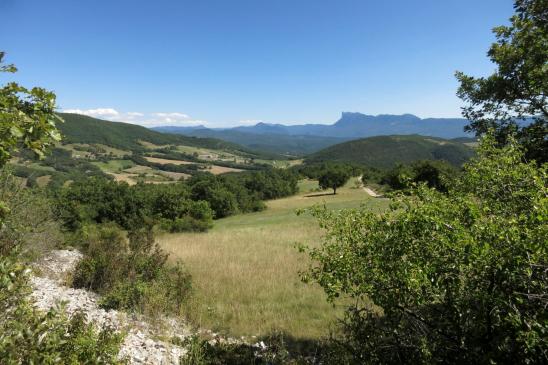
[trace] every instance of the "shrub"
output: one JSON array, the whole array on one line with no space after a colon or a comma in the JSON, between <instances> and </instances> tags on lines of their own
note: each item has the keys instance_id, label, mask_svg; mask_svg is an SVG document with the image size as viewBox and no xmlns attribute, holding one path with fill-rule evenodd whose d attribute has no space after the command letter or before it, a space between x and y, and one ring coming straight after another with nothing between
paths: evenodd
<instances>
[{"instance_id":1,"label":"shrub","mask_svg":"<svg viewBox=\"0 0 548 365\"><path fill-rule=\"evenodd\" d=\"M15 253L0 256L0 309L2 313L0 320L0 358L2 364L19 364L24 363L33 364L53 363L70 364L95 364L99 363L110 364L123 363L116 359L123 336L116 333L110 328L103 328L97 331L92 324L86 324L85 315L81 313L74 314L71 319L67 318L63 308L53 309L45 313L36 310L26 298L29 290L25 268L17 263Z\"/></svg>"},{"instance_id":2,"label":"shrub","mask_svg":"<svg viewBox=\"0 0 548 365\"><path fill-rule=\"evenodd\" d=\"M10 212L5 217L0 226L0 254L6 254L16 247L21 255L27 258L32 258L62 243L63 238L58 225L50 208L51 202L41 190L24 188L20 179L13 176L10 168L5 168L0 171L0 202L5 201L5 208Z\"/></svg>"},{"instance_id":3,"label":"shrub","mask_svg":"<svg viewBox=\"0 0 548 365\"><path fill-rule=\"evenodd\" d=\"M291 356L281 336L274 336L266 338L262 342L266 342L264 347L242 343L230 343L214 340L208 341L197 336L192 336L181 342L177 341L179 345L183 346L188 350L187 354L180 359L180 365L238 365L243 364L266 365L289 365L308 364L312 362L301 356Z\"/></svg>"},{"instance_id":4,"label":"shrub","mask_svg":"<svg viewBox=\"0 0 548 365\"><path fill-rule=\"evenodd\" d=\"M90 223L98 223L115 222L127 231L157 224L169 231L200 231L207 230L212 225L213 213L207 202L191 200L188 188L182 184L167 184L163 185L147 184L138 184L134 186L107 180L93 178L86 181L77 182L60 190L56 196L56 211L68 230L75 231Z\"/></svg>"},{"instance_id":5,"label":"shrub","mask_svg":"<svg viewBox=\"0 0 548 365\"><path fill-rule=\"evenodd\" d=\"M514 142L502 149L497 149L491 137L482 142L478 157L467 164L463 174L445 194L421 185L408 196L401 196L388 212L377 215L365 209L333 212L318 208L313 211L327 232L324 244L309 251L314 264L304 278L319 282L331 299L341 296L350 297L357 303L347 308L343 342L344 355L350 363L474 363L478 364L509 363L522 364L545 363L548 356L545 342L548 331L548 247L545 242L548 234L547 166L539 168L535 163L523 163L523 152Z\"/></svg>"},{"instance_id":6,"label":"shrub","mask_svg":"<svg viewBox=\"0 0 548 365\"><path fill-rule=\"evenodd\" d=\"M154 237L149 229L131 231L126 235L114 223L90 228L85 236L84 257L76 266L73 278L73 287L91 289L103 295L101 306L107 309L120 309L133 310L147 314L168 313L182 314L182 305L190 295L191 289L191 277L180 263L175 266L167 266L167 256L154 241Z\"/></svg>"},{"instance_id":7,"label":"shrub","mask_svg":"<svg viewBox=\"0 0 548 365\"><path fill-rule=\"evenodd\" d=\"M459 171L445 161L422 160L408 165L399 165L383 174L380 179L380 183L388 186L394 190L406 190L419 183L423 183L430 187L442 192L447 192L450 184L458 175Z\"/></svg>"}]
</instances>

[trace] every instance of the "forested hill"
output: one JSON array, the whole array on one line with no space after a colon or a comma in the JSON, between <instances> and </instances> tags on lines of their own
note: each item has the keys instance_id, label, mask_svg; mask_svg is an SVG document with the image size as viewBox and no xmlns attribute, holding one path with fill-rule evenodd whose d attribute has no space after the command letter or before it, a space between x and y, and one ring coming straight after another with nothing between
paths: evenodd
<instances>
[{"instance_id":1,"label":"forested hill","mask_svg":"<svg viewBox=\"0 0 548 365\"><path fill-rule=\"evenodd\" d=\"M294 135L271 133L253 133L242 131L235 129L226 129L220 130L203 128L196 128L174 127L167 126L154 128L154 130L166 133L172 133L190 136L201 137L215 138L242 145L250 149L286 155L305 155L316 152L329 146L349 140L350 138L344 138L328 137L309 135Z\"/></svg>"},{"instance_id":2,"label":"forested hill","mask_svg":"<svg viewBox=\"0 0 548 365\"><path fill-rule=\"evenodd\" d=\"M151 143L155 145L181 145L206 148L220 150L241 152L243 154L255 155L253 152L237 144L212 138L202 138L171 134L157 132L138 125L118 122L112 122L94 118L85 115L66 113L59 113L59 116L64 119L64 123L59 123L59 128L63 135L63 140L68 143L101 144L125 150L137 151L145 149L140 141Z\"/></svg>"},{"instance_id":3,"label":"forested hill","mask_svg":"<svg viewBox=\"0 0 548 365\"><path fill-rule=\"evenodd\" d=\"M309 156L306 161L311 163L329 161L352 162L378 168L390 168L399 163L408 163L420 160L444 160L454 165L460 165L474 155L474 150L462 143L438 138L415 135L393 135L372 137L350 141L329 147Z\"/></svg>"}]
</instances>

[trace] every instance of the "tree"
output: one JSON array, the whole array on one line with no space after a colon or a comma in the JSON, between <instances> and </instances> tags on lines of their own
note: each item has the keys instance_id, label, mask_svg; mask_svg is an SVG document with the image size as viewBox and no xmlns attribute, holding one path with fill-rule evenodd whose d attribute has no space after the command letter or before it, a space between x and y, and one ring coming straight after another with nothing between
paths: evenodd
<instances>
[{"instance_id":1,"label":"tree","mask_svg":"<svg viewBox=\"0 0 548 365\"><path fill-rule=\"evenodd\" d=\"M92 324L86 324L85 315L77 314L69 320L64 311L51 310L46 313L36 310L28 301L28 269L20 263L17 255L19 247L0 247L0 313L0 359L7 364L34 363L49 363L59 361L66 363L96 363L99 358L104 364L118 364L117 356L122 337L108 328L97 331ZM55 107L55 95L41 88L27 89L15 83L10 83L0 88L0 167L4 166L16 150L21 147L30 150L41 158L45 154L47 147L60 137L55 125L58 118L54 113ZM15 66L2 64L4 53L0 51L0 72L16 72ZM0 200L0 227L9 212Z\"/></svg>"},{"instance_id":2,"label":"tree","mask_svg":"<svg viewBox=\"0 0 548 365\"><path fill-rule=\"evenodd\" d=\"M328 233L321 247L307 250L314 262L304 279L319 282L331 299L341 296L354 303L347 311L342 349L348 363L412 363L416 364L447 363L472 363L479 364L510 363L523 364L548 362L546 339L548 331L548 231L547 168L524 162L522 147L512 140L502 148L497 148L494 138L488 137L481 144L478 157L472 160L445 194L419 184L413 195L401 195L386 213L378 215L366 209L335 212L320 208L312 210Z\"/></svg>"},{"instance_id":3,"label":"tree","mask_svg":"<svg viewBox=\"0 0 548 365\"><path fill-rule=\"evenodd\" d=\"M395 190L404 190L410 188L413 184L424 183L429 187L443 192L447 191L450 180L458 174L458 170L448 163L444 161L425 160L421 160L408 165L398 165L393 169L386 172L381 178L380 182L389 186Z\"/></svg>"},{"instance_id":4,"label":"tree","mask_svg":"<svg viewBox=\"0 0 548 365\"><path fill-rule=\"evenodd\" d=\"M32 151L39 156L43 156L48 147L55 141L60 140L60 135L54 124L61 119L54 113L56 99L54 94L42 88L36 87L28 89L13 82L0 88L0 166L4 165L9 159L12 153L20 145ZM5 53L0 51L0 72L14 73L18 70L12 65L2 65Z\"/></svg>"},{"instance_id":5,"label":"tree","mask_svg":"<svg viewBox=\"0 0 548 365\"><path fill-rule=\"evenodd\" d=\"M335 196L337 188L344 186L348 182L350 175L347 171L341 168L332 168L328 169L319 176L319 185L321 189L325 189L332 188Z\"/></svg>"},{"instance_id":6,"label":"tree","mask_svg":"<svg viewBox=\"0 0 548 365\"><path fill-rule=\"evenodd\" d=\"M507 143L508 136L515 133L520 142L525 146L527 159L534 159L539 163L548 162L548 107L546 99L548 95L548 16L548 2L544 0L515 0L515 13L509 26L500 26L493 29L497 39L488 52L491 61L497 65L497 70L491 76L476 78L457 71L456 76L460 84L457 95L467 103L462 113L472 123L464 129L482 135L493 129L498 142L502 144Z\"/></svg>"}]
</instances>

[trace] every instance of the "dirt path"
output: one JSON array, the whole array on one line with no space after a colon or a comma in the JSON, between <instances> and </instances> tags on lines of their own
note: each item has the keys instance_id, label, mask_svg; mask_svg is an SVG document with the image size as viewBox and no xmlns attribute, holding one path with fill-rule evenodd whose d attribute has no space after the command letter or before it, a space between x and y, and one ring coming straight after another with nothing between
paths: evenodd
<instances>
[{"instance_id":1,"label":"dirt path","mask_svg":"<svg viewBox=\"0 0 548 365\"><path fill-rule=\"evenodd\" d=\"M368 187L364 185L362 178L362 176L361 176L358 178L361 184L363 189L366 193L372 197L381 197L383 196L379 194L375 192L375 191Z\"/></svg>"},{"instance_id":2,"label":"dirt path","mask_svg":"<svg viewBox=\"0 0 548 365\"><path fill-rule=\"evenodd\" d=\"M378 194L374 191L368 187L365 187L364 185L363 189L366 193L373 197L380 197L382 196Z\"/></svg>"}]
</instances>

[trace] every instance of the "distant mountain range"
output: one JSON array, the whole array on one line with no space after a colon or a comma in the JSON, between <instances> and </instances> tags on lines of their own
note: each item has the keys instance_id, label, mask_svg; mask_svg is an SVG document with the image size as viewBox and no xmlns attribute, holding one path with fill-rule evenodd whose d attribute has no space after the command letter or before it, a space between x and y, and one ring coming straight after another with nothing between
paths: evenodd
<instances>
[{"instance_id":1,"label":"distant mountain range","mask_svg":"<svg viewBox=\"0 0 548 365\"><path fill-rule=\"evenodd\" d=\"M193 127L184 127L166 126L153 128L158 131L192 136L216 138L231 142L240 144L249 148L278 153L298 155L306 155L320 150L329 146L353 139L383 135L419 135L437 137L449 139L463 137L472 137L463 131L468 122L465 118L432 118L422 119L411 114L395 115L381 115L373 116L359 113L343 112L341 118L335 123L331 125L317 124L309 124L288 126L280 124L259 123L253 126L242 126L231 128L207 128L203 126Z\"/></svg>"},{"instance_id":2,"label":"distant mountain range","mask_svg":"<svg viewBox=\"0 0 548 365\"><path fill-rule=\"evenodd\" d=\"M196 147L233 152L237 154L257 158L269 158L270 154L257 153L239 145L223 140L212 138L200 138L178 134L161 133L141 126L127 123L114 122L98 119L83 115L68 113L57 113L65 122L57 124L63 136L63 143L101 144L120 149L130 151L142 151L146 149L141 142L147 142L158 146L175 145Z\"/></svg>"}]
</instances>

